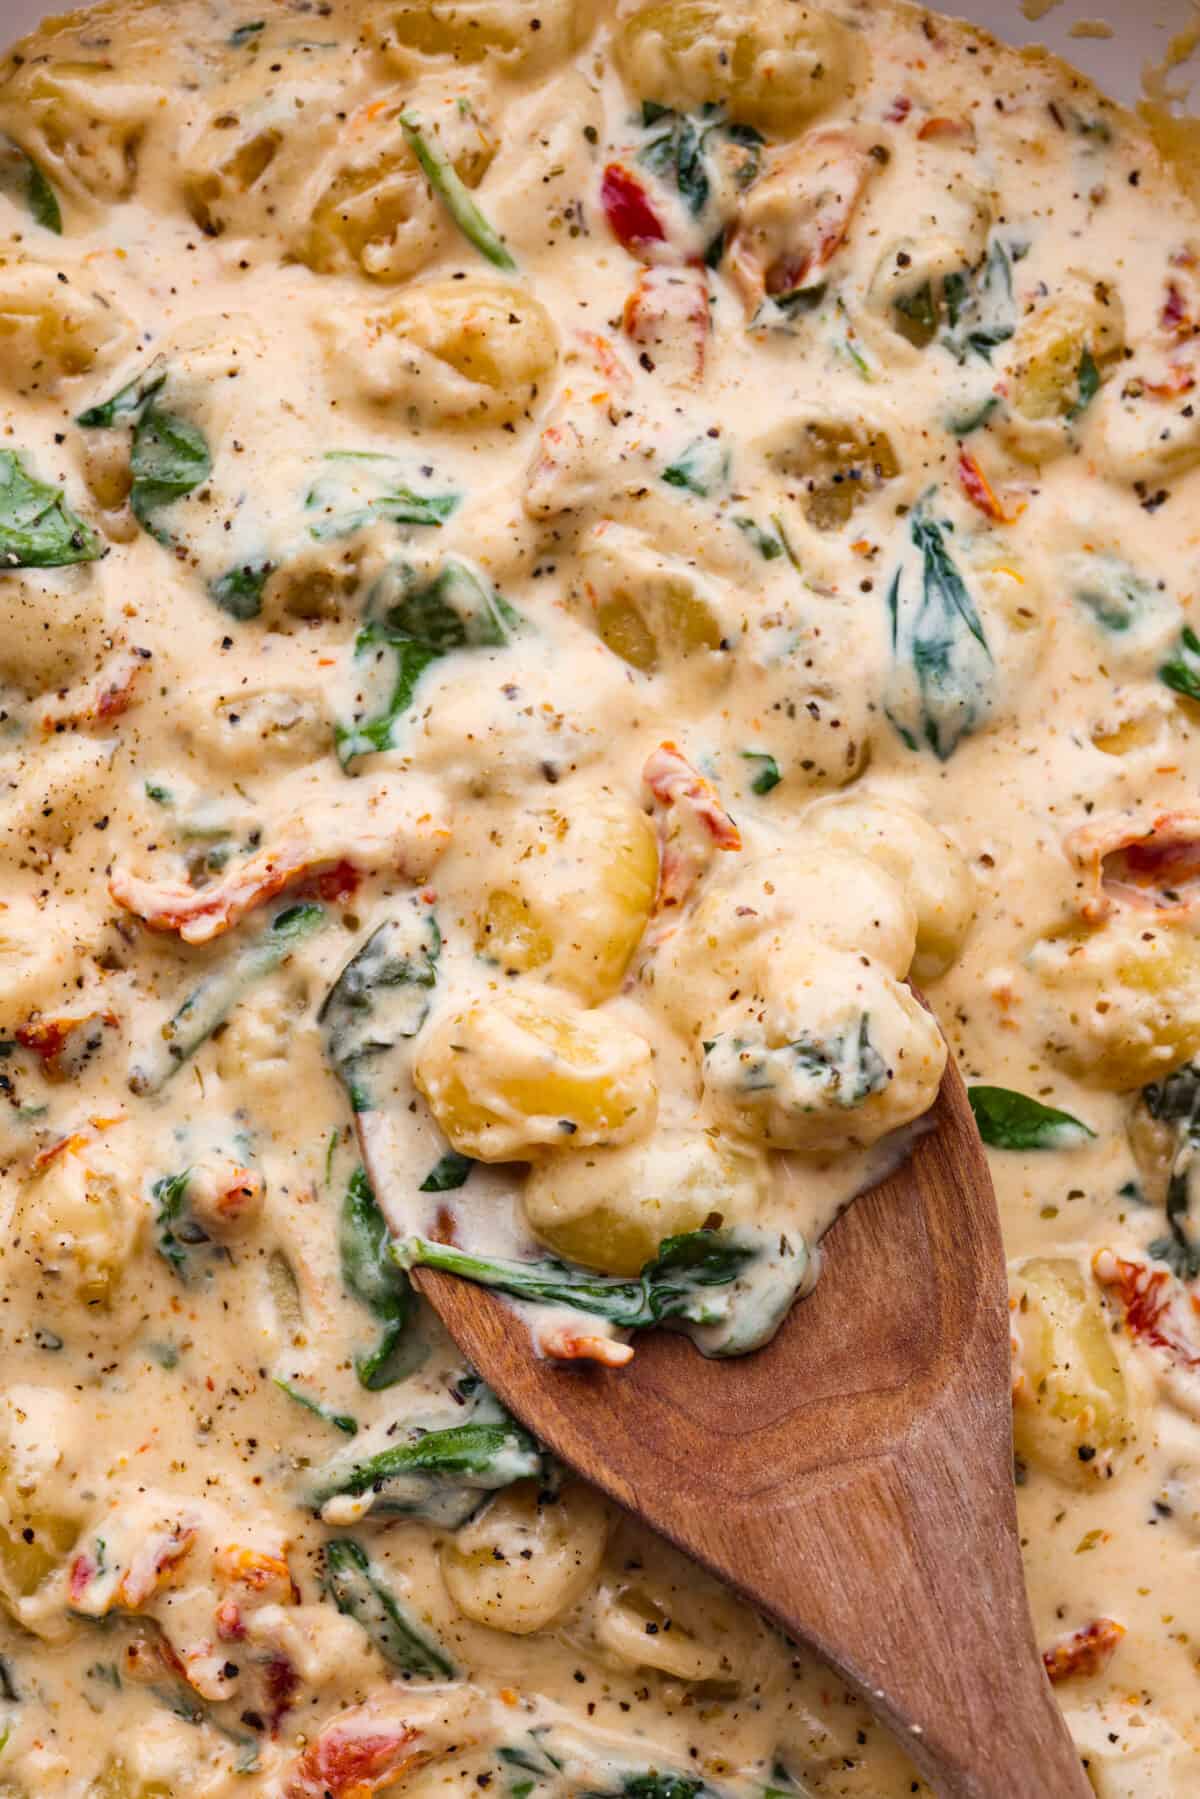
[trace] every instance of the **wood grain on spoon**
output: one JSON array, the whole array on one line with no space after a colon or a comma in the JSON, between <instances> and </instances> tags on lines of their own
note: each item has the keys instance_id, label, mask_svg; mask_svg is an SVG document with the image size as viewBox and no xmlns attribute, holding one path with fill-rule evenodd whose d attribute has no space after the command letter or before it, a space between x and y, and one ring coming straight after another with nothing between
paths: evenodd
<instances>
[{"instance_id":1,"label":"wood grain on spoon","mask_svg":"<svg viewBox=\"0 0 1200 1799\"><path fill-rule=\"evenodd\" d=\"M950 1064L932 1117L936 1128L919 1140L908 1162L852 1205L826 1238L826 1267L814 1294L796 1306L773 1343L755 1355L733 1361L705 1361L685 1339L660 1330L643 1338L628 1369L564 1369L535 1357L524 1326L506 1304L479 1286L423 1269L414 1276L467 1356L514 1414L562 1460L734 1587L838 1671L900 1736L938 1793L960 1799L1082 1799L1091 1792L1046 1679L1033 1637L1018 1546L1012 1471L1009 1328L1003 1255L991 1179L961 1080Z\"/></svg>"}]
</instances>

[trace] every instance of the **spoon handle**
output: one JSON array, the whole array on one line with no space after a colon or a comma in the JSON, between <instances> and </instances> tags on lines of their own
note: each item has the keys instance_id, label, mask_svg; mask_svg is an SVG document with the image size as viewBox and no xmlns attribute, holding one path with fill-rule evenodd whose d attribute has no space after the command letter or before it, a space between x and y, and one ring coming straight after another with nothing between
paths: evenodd
<instances>
[{"instance_id":1,"label":"spoon handle","mask_svg":"<svg viewBox=\"0 0 1200 1799\"><path fill-rule=\"evenodd\" d=\"M1018 1545L1010 1462L986 1450L997 1434L963 1413L927 1418L923 1429L888 1458L840 1471L844 1478L793 1507L774 1494L759 1531L746 1534L744 1516L733 1540L724 1543L719 1519L702 1547L704 1558L790 1633L812 1645L858 1689L872 1710L891 1726L935 1791L946 1799L1091 1799L1091 1789L1050 1687L1034 1642Z\"/></svg>"}]
</instances>

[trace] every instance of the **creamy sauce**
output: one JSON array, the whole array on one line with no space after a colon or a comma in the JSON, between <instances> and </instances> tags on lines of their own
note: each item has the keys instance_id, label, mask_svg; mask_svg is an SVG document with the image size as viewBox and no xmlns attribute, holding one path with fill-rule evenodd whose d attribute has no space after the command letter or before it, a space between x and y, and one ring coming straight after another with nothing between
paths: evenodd
<instances>
[{"instance_id":1,"label":"creamy sauce","mask_svg":"<svg viewBox=\"0 0 1200 1799\"><path fill-rule=\"evenodd\" d=\"M759 1798L771 1792L885 1799L926 1789L858 1703L707 1578L551 1466L473 1376L408 1289L399 1264L458 1255L509 1292L541 1355L626 1360L653 1312L720 1354L752 1348L817 1274L822 1230L921 1124L949 1052L979 1094L1012 1264L1017 1472L1031 1604L1058 1691L1100 1799L1174 1799L1200 1785L1200 1607L1193 1577L1200 1518L1200 1226L1187 1218L1200 1115L1198 638L1194 636L1200 225L1146 127L1061 66L899 5L425 3L120 1L48 26L7 58L0 81L0 550L0 1031L4 1389L0 1397L0 1792L12 1799L346 1799L372 1792Z\"/></svg>"}]
</instances>

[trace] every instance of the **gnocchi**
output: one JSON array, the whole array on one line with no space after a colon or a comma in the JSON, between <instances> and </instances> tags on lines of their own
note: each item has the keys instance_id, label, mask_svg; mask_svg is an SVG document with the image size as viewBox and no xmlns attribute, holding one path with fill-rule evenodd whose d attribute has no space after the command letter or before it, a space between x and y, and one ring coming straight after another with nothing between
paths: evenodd
<instances>
[{"instance_id":1,"label":"gnocchi","mask_svg":"<svg viewBox=\"0 0 1200 1799\"><path fill-rule=\"evenodd\" d=\"M441 1568L446 1587L458 1610L476 1623L521 1637L555 1626L591 1587L602 1561L609 1530L609 1513L604 1501L591 1488L570 1481L553 1493L530 1483L520 1483L493 1499L483 1513L460 1529L442 1548Z\"/></svg>"},{"instance_id":2,"label":"gnocchi","mask_svg":"<svg viewBox=\"0 0 1200 1799\"><path fill-rule=\"evenodd\" d=\"M439 1126L456 1150L485 1162L536 1159L550 1149L568 1146L575 1151L633 1141L650 1131L657 1109L657 1090L652 1071L652 1052L647 1041L603 1012L587 1012L552 989L525 983L456 1012L445 1012L431 1020L418 1042L413 1075Z\"/></svg>"},{"instance_id":3,"label":"gnocchi","mask_svg":"<svg viewBox=\"0 0 1200 1799\"><path fill-rule=\"evenodd\" d=\"M383 310L332 319L325 325L335 372L349 387L423 425L485 424L501 428L529 415L551 386L557 360L556 334L543 306L527 291L495 281L476 279L464 283L430 282L412 287Z\"/></svg>"},{"instance_id":4,"label":"gnocchi","mask_svg":"<svg viewBox=\"0 0 1200 1799\"><path fill-rule=\"evenodd\" d=\"M626 12L616 45L623 76L638 95L664 105L724 103L732 116L773 135L785 137L844 98L866 60L866 50L833 15L812 5L792 6L781 0L755 5L749 0L721 7L715 0L651 0Z\"/></svg>"},{"instance_id":5,"label":"gnocchi","mask_svg":"<svg viewBox=\"0 0 1200 1799\"><path fill-rule=\"evenodd\" d=\"M1014 1390L1014 1430L1017 1453L1069 1485L1088 1485L1114 1478L1135 1433L1125 1378L1115 1353L1098 1293L1074 1262L1063 1258L1035 1258L1017 1267L1013 1280Z\"/></svg>"},{"instance_id":6,"label":"gnocchi","mask_svg":"<svg viewBox=\"0 0 1200 1799\"><path fill-rule=\"evenodd\" d=\"M664 1239L691 1231L758 1223L767 1206L770 1172L766 1157L756 1148L713 1131L662 1127L649 1142L574 1154L562 1151L546 1157L532 1169L522 1192L524 1216L537 1236L559 1255L607 1273L634 1277L657 1253Z\"/></svg>"},{"instance_id":7,"label":"gnocchi","mask_svg":"<svg viewBox=\"0 0 1200 1799\"><path fill-rule=\"evenodd\" d=\"M563 799L553 807L519 813L502 833L507 875L486 888L478 913L475 945L479 954L508 973L534 971L594 1004L616 992L647 924L658 883L658 851L652 825L631 796L577 781L559 790Z\"/></svg>"}]
</instances>

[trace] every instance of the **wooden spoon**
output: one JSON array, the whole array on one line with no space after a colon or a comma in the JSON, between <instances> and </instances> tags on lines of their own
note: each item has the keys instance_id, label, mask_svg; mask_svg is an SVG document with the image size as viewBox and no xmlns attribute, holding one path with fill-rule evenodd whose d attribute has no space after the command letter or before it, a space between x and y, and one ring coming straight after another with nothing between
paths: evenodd
<instances>
[{"instance_id":1,"label":"wooden spoon","mask_svg":"<svg viewBox=\"0 0 1200 1799\"><path fill-rule=\"evenodd\" d=\"M1083 1799L1091 1790L1049 1687L1033 1638L1018 1544L1012 1468L1009 1330L1004 1262L992 1183L962 1082L951 1061L927 1133L902 1167L850 1207L825 1239L826 1266L814 1294L796 1305L772 1344L746 1359L707 1362L687 1340L662 1330L641 1337L629 1368L569 1370L538 1360L514 1312L480 1286L423 1269L415 1277L462 1350L511 1411L562 1460L736 1589L837 1671L896 1734L938 1793L958 1799Z\"/></svg>"}]
</instances>

